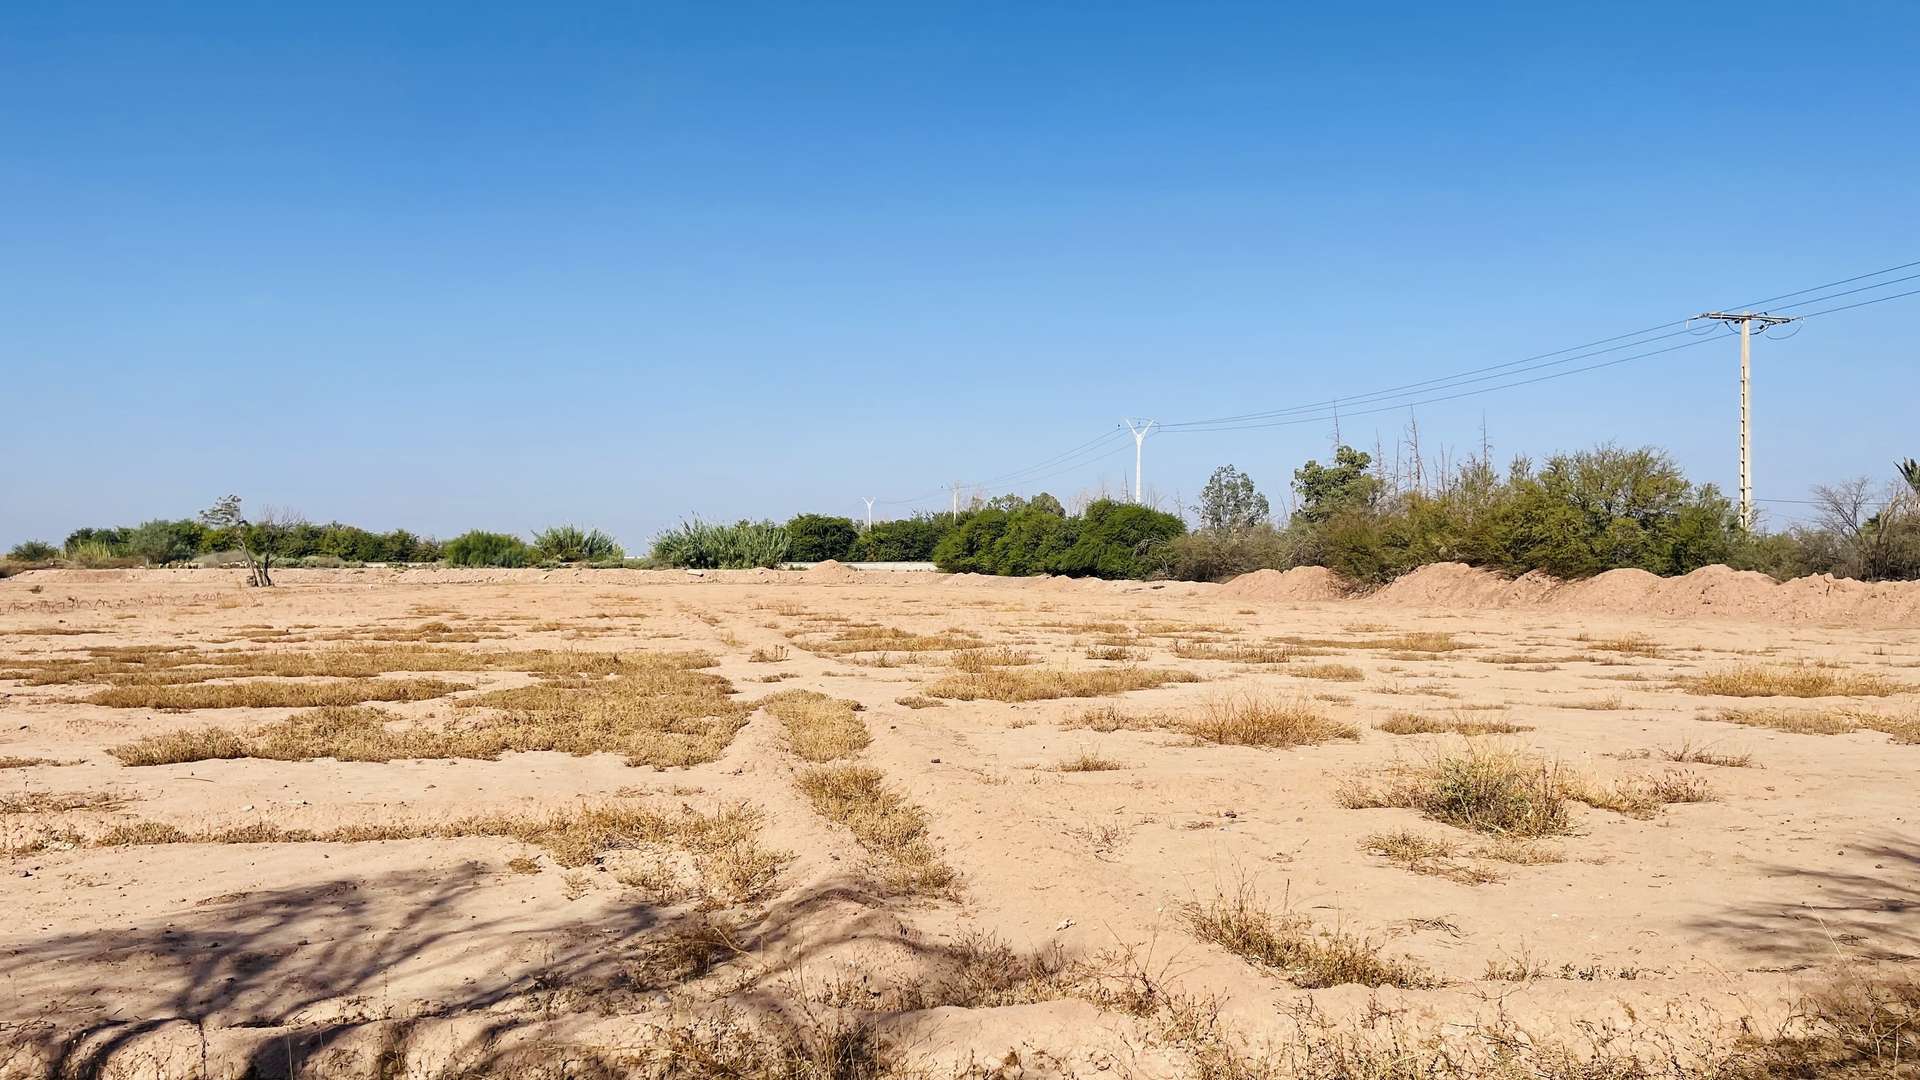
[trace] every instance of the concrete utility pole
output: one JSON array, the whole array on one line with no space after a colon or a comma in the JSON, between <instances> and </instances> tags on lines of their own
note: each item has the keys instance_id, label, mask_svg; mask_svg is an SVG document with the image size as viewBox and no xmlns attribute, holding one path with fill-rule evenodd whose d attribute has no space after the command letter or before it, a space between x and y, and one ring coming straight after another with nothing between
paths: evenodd
<instances>
[{"instance_id":1,"label":"concrete utility pole","mask_svg":"<svg viewBox=\"0 0 1920 1080\"><path fill-rule=\"evenodd\" d=\"M872 512L875 501L875 497L863 497L866 507L866 527L870 531L873 526L873 521Z\"/></svg>"},{"instance_id":2,"label":"concrete utility pole","mask_svg":"<svg viewBox=\"0 0 1920 1080\"><path fill-rule=\"evenodd\" d=\"M1743 529L1751 529L1753 524L1753 509L1750 450L1750 326L1757 322L1763 330L1795 321L1793 317L1772 316L1765 313L1743 313L1707 312L1696 317L1721 321L1729 326L1738 323L1740 338L1739 382L1740 386L1739 425L1739 517Z\"/></svg>"},{"instance_id":3,"label":"concrete utility pole","mask_svg":"<svg viewBox=\"0 0 1920 1080\"><path fill-rule=\"evenodd\" d=\"M1142 473L1142 447L1145 438L1156 425L1158 421L1146 420L1138 427L1134 418L1123 418L1124 422L1132 433L1136 444L1136 473L1133 488L1133 501L1137 504L1143 504Z\"/></svg>"},{"instance_id":4,"label":"concrete utility pole","mask_svg":"<svg viewBox=\"0 0 1920 1080\"><path fill-rule=\"evenodd\" d=\"M958 509L958 500L961 487L961 482L957 481L952 484L952 513L957 519Z\"/></svg>"}]
</instances>

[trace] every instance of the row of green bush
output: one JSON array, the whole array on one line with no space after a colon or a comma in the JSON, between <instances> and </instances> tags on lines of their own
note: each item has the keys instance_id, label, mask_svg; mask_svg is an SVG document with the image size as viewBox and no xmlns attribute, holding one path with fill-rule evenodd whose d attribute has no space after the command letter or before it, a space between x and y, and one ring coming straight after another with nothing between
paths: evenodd
<instances>
[{"instance_id":1,"label":"row of green bush","mask_svg":"<svg viewBox=\"0 0 1920 1080\"><path fill-rule=\"evenodd\" d=\"M1901 478L1877 490L1866 480L1814 490L1815 521L1775 532L1743 528L1732 502L1712 485L1692 485L1668 455L1658 449L1606 447L1551 457L1541 467L1519 458L1503 474L1478 459L1410 486L1397 483L1366 453L1340 446L1329 465L1310 460L1293 474L1294 511L1282 525L1266 522L1264 497L1242 511L1210 514L1207 493L1199 510L1209 526L1165 546L1162 575L1192 580L1222 580L1259 568L1326 566L1361 584L1378 584L1430 562L1456 561L1516 575L1538 569L1568 580L1624 567L1673 576L1715 564L1758 570L1782 579L1819 573L1870 580L1920 579L1920 468L1901 468Z\"/></svg>"},{"instance_id":2,"label":"row of green bush","mask_svg":"<svg viewBox=\"0 0 1920 1080\"><path fill-rule=\"evenodd\" d=\"M604 532L563 525L536 533L531 544L513 535L474 530L444 543L403 530L380 533L337 523L318 525L303 522L262 524L216 528L191 519L171 520L158 519L133 527L79 529L70 534L61 548L39 540L17 544L7 555L12 562L31 564L62 562L85 567L180 564L239 549L242 534L258 548L264 544L277 561L317 566L445 562L450 565L497 567L576 563L609 564L624 560L622 548Z\"/></svg>"}]
</instances>

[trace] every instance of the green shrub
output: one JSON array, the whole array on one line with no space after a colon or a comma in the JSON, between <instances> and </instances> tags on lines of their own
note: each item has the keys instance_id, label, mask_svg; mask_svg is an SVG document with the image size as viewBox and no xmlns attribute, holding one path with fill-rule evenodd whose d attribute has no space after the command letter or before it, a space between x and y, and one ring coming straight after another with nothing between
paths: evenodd
<instances>
[{"instance_id":1,"label":"green shrub","mask_svg":"<svg viewBox=\"0 0 1920 1080\"><path fill-rule=\"evenodd\" d=\"M932 560L935 548L946 532L954 527L954 516L950 514L922 515L877 523L858 537L849 555L855 560L866 562L922 562Z\"/></svg>"},{"instance_id":2,"label":"green shrub","mask_svg":"<svg viewBox=\"0 0 1920 1080\"><path fill-rule=\"evenodd\" d=\"M190 560L199 553L207 531L206 527L193 520L150 520L127 533L124 549L126 554L139 557L150 564L163 565Z\"/></svg>"},{"instance_id":3,"label":"green shrub","mask_svg":"<svg viewBox=\"0 0 1920 1080\"><path fill-rule=\"evenodd\" d=\"M446 563L451 566L484 567L523 567L533 559L532 550L516 536L473 529L444 544L443 556Z\"/></svg>"},{"instance_id":4,"label":"green shrub","mask_svg":"<svg viewBox=\"0 0 1920 1080\"><path fill-rule=\"evenodd\" d=\"M859 534L851 518L812 514L801 514L790 519L785 527L790 539L789 558L795 561L816 562L830 559L844 560L849 558Z\"/></svg>"},{"instance_id":5,"label":"green shrub","mask_svg":"<svg viewBox=\"0 0 1920 1080\"><path fill-rule=\"evenodd\" d=\"M46 562L58 557L61 552L50 544L40 541L26 541L14 546L7 555L10 560L29 563Z\"/></svg>"},{"instance_id":6,"label":"green shrub","mask_svg":"<svg viewBox=\"0 0 1920 1080\"><path fill-rule=\"evenodd\" d=\"M1056 574L1113 578L1143 578L1166 563L1165 545L1185 532L1181 521L1172 515L1130 504L1101 500L1090 505L1082 515L1071 518L1031 504L1011 511L992 508L970 513L940 539L932 555L936 566L945 571L1009 575Z\"/></svg>"},{"instance_id":7,"label":"green shrub","mask_svg":"<svg viewBox=\"0 0 1920 1080\"><path fill-rule=\"evenodd\" d=\"M624 558L624 552L611 536L597 529L584 530L572 525L562 525L547 529L535 535L533 548L542 559L561 562L592 562L617 561Z\"/></svg>"},{"instance_id":8,"label":"green shrub","mask_svg":"<svg viewBox=\"0 0 1920 1080\"><path fill-rule=\"evenodd\" d=\"M790 540L787 530L768 521L752 522L743 520L732 525L713 525L695 519L662 533L655 540L650 556L657 565L695 569L740 569L777 566L788 559Z\"/></svg>"},{"instance_id":9,"label":"green shrub","mask_svg":"<svg viewBox=\"0 0 1920 1080\"><path fill-rule=\"evenodd\" d=\"M63 550L70 558L76 549L84 545L98 545L88 550L97 552L103 549L114 554L123 553L126 543L129 530L125 528L94 528L88 527L74 530L66 539L63 545Z\"/></svg>"},{"instance_id":10,"label":"green shrub","mask_svg":"<svg viewBox=\"0 0 1920 1080\"><path fill-rule=\"evenodd\" d=\"M1051 572L1071 576L1092 576L1104 578L1144 578L1165 561L1165 546L1185 532L1185 526L1177 516L1142 506L1097 499L1080 514L1078 532L1070 547L1048 561Z\"/></svg>"},{"instance_id":11,"label":"green shrub","mask_svg":"<svg viewBox=\"0 0 1920 1080\"><path fill-rule=\"evenodd\" d=\"M82 542L71 546L63 553L65 558L80 567L90 569L113 568L139 564L137 559L121 553L102 541L94 540Z\"/></svg>"}]
</instances>

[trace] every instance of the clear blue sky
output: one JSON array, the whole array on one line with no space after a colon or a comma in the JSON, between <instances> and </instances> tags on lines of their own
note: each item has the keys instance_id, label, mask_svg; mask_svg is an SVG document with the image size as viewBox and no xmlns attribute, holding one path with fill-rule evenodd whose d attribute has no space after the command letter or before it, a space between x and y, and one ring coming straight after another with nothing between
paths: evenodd
<instances>
[{"instance_id":1,"label":"clear blue sky","mask_svg":"<svg viewBox=\"0 0 1920 1080\"><path fill-rule=\"evenodd\" d=\"M528 530L563 520L610 529L633 548L677 518L861 511L860 494L900 498L1015 470L1098 435L1124 413L1177 420L1284 407L1527 356L1920 257L1920 4L1497 5L1059 4L8 4L0 25L0 543L195 511L222 493L378 528ZM1784 496L1918 454L1915 297L1809 322L1798 338L1757 349L1756 458L1761 496ZM1733 484L1736 351L1732 341L1417 411L1427 446L1475 447L1483 411L1499 456L1616 441L1668 446L1698 479ZM1148 484L1189 500L1214 464L1236 462L1279 500L1293 467L1327 448L1325 424L1150 438ZM1129 451L1038 484L1062 495L1132 472ZM1346 421L1348 442L1391 441L1405 412Z\"/></svg>"}]
</instances>

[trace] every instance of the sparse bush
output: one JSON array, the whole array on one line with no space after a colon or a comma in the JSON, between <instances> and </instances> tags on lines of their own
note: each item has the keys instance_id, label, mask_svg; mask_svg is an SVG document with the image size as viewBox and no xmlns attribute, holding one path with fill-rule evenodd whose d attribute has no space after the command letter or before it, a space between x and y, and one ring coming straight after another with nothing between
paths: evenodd
<instances>
[{"instance_id":1,"label":"sparse bush","mask_svg":"<svg viewBox=\"0 0 1920 1080\"><path fill-rule=\"evenodd\" d=\"M561 562L608 562L624 559L624 552L611 536L597 529L584 530L570 524L552 527L535 534L533 547L540 559Z\"/></svg>"},{"instance_id":2,"label":"sparse bush","mask_svg":"<svg viewBox=\"0 0 1920 1080\"><path fill-rule=\"evenodd\" d=\"M479 530L472 530L447 542L443 549L443 557L448 566L481 567L523 567L533 560L533 552L525 542L513 535Z\"/></svg>"},{"instance_id":3,"label":"sparse bush","mask_svg":"<svg viewBox=\"0 0 1920 1080\"><path fill-rule=\"evenodd\" d=\"M777 566L789 558L790 538L786 530L769 522L740 521L732 525L713 525L694 519L662 533L655 540L651 555L654 562L665 566L694 569L746 569Z\"/></svg>"},{"instance_id":4,"label":"sparse bush","mask_svg":"<svg viewBox=\"0 0 1920 1080\"><path fill-rule=\"evenodd\" d=\"M8 553L8 558L19 562L36 563L51 561L60 555L60 551L50 544L40 541L26 541L14 546Z\"/></svg>"}]
</instances>

